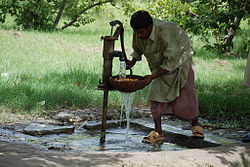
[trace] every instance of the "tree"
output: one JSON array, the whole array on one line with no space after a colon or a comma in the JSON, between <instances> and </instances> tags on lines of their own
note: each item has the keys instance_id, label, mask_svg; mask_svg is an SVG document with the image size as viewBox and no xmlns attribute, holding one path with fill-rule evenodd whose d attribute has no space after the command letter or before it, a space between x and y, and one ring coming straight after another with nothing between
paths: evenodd
<instances>
[{"instance_id":1,"label":"tree","mask_svg":"<svg viewBox=\"0 0 250 167\"><path fill-rule=\"evenodd\" d=\"M250 8L248 0L157 0L149 2L148 9L154 17L174 21L181 25L183 28L196 34L202 35L203 39L206 41L207 45L213 48L215 47L220 50L229 52L233 46L233 39L237 30L239 29L240 21L243 19L249 19L249 12ZM216 43L212 46L209 45L209 39L211 35L215 37Z\"/></svg>"},{"instance_id":2,"label":"tree","mask_svg":"<svg viewBox=\"0 0 250 167\"><path fill-rule=\"evenodd\" d=\"M0 21L4 24L7 14L15 17L15 21L17 24L25 29L46 30L52 30L58 28L58 24L62 16L67 21L64 26L59 29L64 29L70 26L78 26L81 24L83 25L95 21L91 16L92 9L100 8L103 4L112 2L114 0L69 0L71 1L63 0L28 0L30 1L22 0L0 0Z\"/></svg>"},{"instance_id":3,"label":"tree","mask_svg":"<svg viewBox=\"0 0 250 167\"><path fill-rule=\"evenodd\" d=\"M248 0L199 0L192 3L194 12L198 14L198 18L197 16L195 23L196 27L197 30L201 25L202 29L199 30L201 31L206 30L204 29L210 30L216 38L217 43L215 45L218 49L229 52L233 46L233 39L237 30L240 28L240 21L249 14L249 3L247 3ZM192 20L191 18L190 20L191 22L188 24L192 24ZM208 34L203 34L206 35Z\"/></svg>"},{"instance_id":4,"label":"tree","mask_svg":"<svg viewBox=\"0 0 250 167\"><path fill-rule=\"evenodd\" d=\"M66 8L67 10L67 14L66 14L71 20L70 22L65 24L61 29L64 29L72 25L78 21L82 23L83 25L92 21L94 21L86 15L86 11L87 11L97 6L101 6L102 4L112 2L112 0L103 0L105 1L100 1L94 2L96 1L90 1L93 3L84 3L86 2L80 3L75 3L72 1L70 2ZM85 12L85 18L81 17ZM78 22L76 25L79 26ZM81 5L78 7L76 6Z\"/></svg>"},{"instance_id":5,"label":"tree","mask_svg":"<svg viewBox=\"0 0 250 167\"><path fill-rule=\"evenodd\" d=\"M61 17L64 9L66 5L67 0L62 0L62 3L57 15L57 16L54 23L54 28L56 28L57 27Z\"/></svg>"}]
</instances>

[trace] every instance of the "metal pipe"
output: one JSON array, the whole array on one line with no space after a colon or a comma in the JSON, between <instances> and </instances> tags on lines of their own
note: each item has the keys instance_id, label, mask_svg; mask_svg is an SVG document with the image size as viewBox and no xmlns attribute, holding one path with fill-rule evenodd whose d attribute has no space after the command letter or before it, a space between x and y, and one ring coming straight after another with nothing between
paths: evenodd
<instances>
[{"instance_id":1,"label":"metal pipe","mask_svg":"<svg viewBox=\"0 0 250 167\"><path fill-rule=\"evenodd\" d=\"M100 143L103 144L105 143L106 133L106 119L108 108L108 91L106 88L104 91L103 105L102 118L102 123L101 134Z\"/></svg>"},{"instance_id":2,"label":"metal pipe","mask_svg":"<svg viewBox=\"0 0 250 167\"><path fill-rule=\"evenodd\" d=\"M103 63L103 67L102 82L98 84L98 89L100 90L104 90L103 104L102 119L102 123L101 134L100 143L103 144L105 143L106 131L106 120L108 108L108 91L113 89L112 88L109 82L110 77L112 77L112 73L113 59L115 57L119 57L121 62L122 61L127 61L127 59L124 47L123 35L124 31L122 23L118 20L117 20L110 22L111 28L111 36L107 36L100 38L104 41L103 44L103 59L104 59ZM123 51L114 51L115 40L118 40L119 35L120 35L120 39L122 50ZM120 25L118 26L114 34L112 36L113 28L116 24Z\"/></svg>"}]
</instances>

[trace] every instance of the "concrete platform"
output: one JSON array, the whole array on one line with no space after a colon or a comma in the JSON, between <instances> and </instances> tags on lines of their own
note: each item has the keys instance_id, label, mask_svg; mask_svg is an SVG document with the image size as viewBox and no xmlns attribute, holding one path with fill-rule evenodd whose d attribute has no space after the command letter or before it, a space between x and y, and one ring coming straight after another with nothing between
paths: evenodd
<instances>
[{"instance_id":1,"label":"concrete platform","mask_svg":"<svg viewBox=\"0 0 250 167\"><path fill-rule=\"evenodd\" d=\"M74 153L52 152L47 153L45 152L41 152L35 148L25 145L20 145L1 142L0 145L0 161L1 167L31 167L35 166L54 167L118 167L250 167L250 144L246 143L238 143L216 147L213 147L201 149L192 149L180 151L152 152L135 152L131 153L123 152L84 152Z\"/></svg>"}]
</instances>

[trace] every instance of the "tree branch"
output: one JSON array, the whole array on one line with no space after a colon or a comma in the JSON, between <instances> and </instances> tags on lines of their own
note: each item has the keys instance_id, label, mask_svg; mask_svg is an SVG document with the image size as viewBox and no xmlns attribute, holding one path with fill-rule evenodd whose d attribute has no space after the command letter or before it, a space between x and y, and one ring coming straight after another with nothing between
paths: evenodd
<instances>
[{"instance_id":1,"label":"tree branch","mask_svg":"<svg viewBox=\"0 0 250 167\"><path fill-rule=\"evenodd\" d=\"M87 7L81 11L80 11L79 15L74 17L72 21L65 25L61 28L62 30L70 26L77 21L77 20L80 16L81 15L88 10L96 6L102 5L102 4L111 2L114 0L107 0L105 1L99 2L91 5Z\"/></svg>"},{"instance_id":2,"label":"tree branch","mask_svg":"<svg viewBox=\"0 0 250 167\"><path fill-rule=\"evenodd\" d=\"M199 15L193 12L191 6L188 11L188 13L192 14L193 15L198 18L201 17Z\"/></svg>"}]
</instances>

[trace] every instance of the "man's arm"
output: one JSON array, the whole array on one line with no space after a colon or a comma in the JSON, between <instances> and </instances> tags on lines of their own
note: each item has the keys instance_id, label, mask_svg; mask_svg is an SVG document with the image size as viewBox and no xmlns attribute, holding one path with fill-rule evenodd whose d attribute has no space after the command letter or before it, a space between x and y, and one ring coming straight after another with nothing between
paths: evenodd
<instances>
[{"instance_id":1,"label":"man's arm","mask_svg":"<svg viewBox=\"0 0 250 167\"><path fill-rule=\"evenodd\" d=\"M129 59L126 63L126 68L127 70L130 69L136 64L137 60L134 58L130 61Z\"/></svg>"},{"instance_id":2,"label":"man's arm","mask_svg":"<svg viewBox=\"0 0 250 167\"><path fill-rule=\"evenodd\" d=\"M146 79L146 85L150 84L151 81L156 78L160 76L161 75L165 74L167 71L163 69L160 70L151 75L148 75L144 76Z\"/></svg>"}]
</instances>

